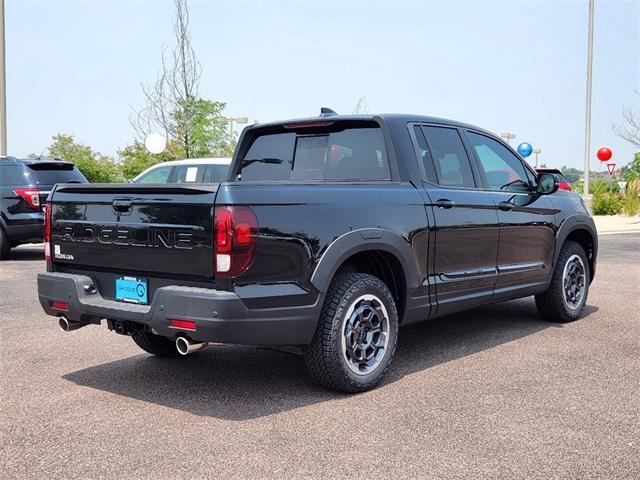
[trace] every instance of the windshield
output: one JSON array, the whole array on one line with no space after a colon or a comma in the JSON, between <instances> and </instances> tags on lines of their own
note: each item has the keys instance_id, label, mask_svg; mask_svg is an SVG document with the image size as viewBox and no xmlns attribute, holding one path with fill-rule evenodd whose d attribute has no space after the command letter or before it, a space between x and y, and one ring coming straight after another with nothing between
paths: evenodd
<instances>
[{"instance_id":1,"label":"windshield","mask_svg":"<svg viewBox=\"0 0 640 480\"><path fill-rule=\"evenodd\" d=\"M389 180L391 177L382 134L380 128L376 127L346 128L336 131L307 133L305 128L300 128L296 132L278 133L270 133L258 136L242 159L239 170L238 180L243 181L270 180L323 180L331 181L376 180Z\"/></svg>"}]
</instances>

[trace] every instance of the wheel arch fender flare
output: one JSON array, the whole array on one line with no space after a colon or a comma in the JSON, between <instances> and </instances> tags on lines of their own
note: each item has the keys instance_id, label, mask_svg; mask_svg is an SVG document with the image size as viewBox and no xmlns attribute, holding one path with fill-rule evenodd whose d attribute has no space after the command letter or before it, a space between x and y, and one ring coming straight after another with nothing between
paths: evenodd
<instances>
[{"instance_id":1,"label":"wheel arch fender flare","mask_svg":"<svg viewBox=\"0 0 640 480\"><path fill-rule=\"evenodd\" d=\"M590 263L594 262L597 254L598 244L598 237L596 228L592 218L590 216L582 214L577 214L571 216L564 220L556 235L555 246L555 250L553 260L553 265L556 266L560 253L560 251L568 236L573 232L579 230L585 230L590 233L593 245L593 259L590 259Z\"/></svg>"},{"instance_id":2,"label":"wheel arch fender flare","mask_svg":"<svg viewBox=\"0 0 640 480\"><path fill-rule=\"evenodd\" d=\"M367 250L380 250L394 255L399 261L403 270L407 289L407 294L419 285L418 272L415 256L408 240L395 233L388 230L377 228L367 228L350 231L337 238L329 245L317 264L311 276L311 284L321 292L326 292L335 274L344 261L353 255Z\"/></svg>"}]
</instances>

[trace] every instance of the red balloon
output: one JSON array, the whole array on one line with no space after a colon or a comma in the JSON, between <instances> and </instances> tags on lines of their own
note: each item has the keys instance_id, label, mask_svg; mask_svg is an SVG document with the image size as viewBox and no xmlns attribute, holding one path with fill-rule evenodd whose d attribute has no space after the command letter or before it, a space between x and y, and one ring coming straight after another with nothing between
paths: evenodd
<instances>
[{"instance_id":1,"label":"red balloon","mask_svg":"<svg viewBox=\"0 0 640 480\"><path fill-rule=\"evenodd\" d=\"M612 157L612 152L609 148L605 147L601 147L597 152L597 158L602 162L609 161Z\"/></svg>"}]
</instances>

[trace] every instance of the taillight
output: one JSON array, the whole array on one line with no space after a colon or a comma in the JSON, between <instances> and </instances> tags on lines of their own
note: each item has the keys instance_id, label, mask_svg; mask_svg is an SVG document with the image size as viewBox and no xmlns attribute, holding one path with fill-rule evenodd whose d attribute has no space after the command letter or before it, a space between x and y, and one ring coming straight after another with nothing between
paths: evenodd
<instances>
[{"instance_id":1,"label":"taillight","mask_svg":"<svg viewBox=\"0 0 640 480\"><path fill-rule=\"evenodd\" d=\"M44 207L44 239L43 237L44 244L44 248L45 260L50 261L51 259L51 249L50 245L51 233L51 203L46 203Z\"/></svg>"},{"instance_id":2,"label":"taillight","mask_svg":"<svg viewBox=\"0 0 640 480\"><path fill-rule=\"evenodd\" d=\"M566 182L560 182L559 185L559 189L568 191L572 191L570 184Z\"/></svg>"},{"instance_id":3,"label":"taillight","mask_svg":"<svg viewBox=\"0 0 640 480\"><path fill-rule=\"evenodd\" d=\"M18 188L14 190L14 193L24 199L31 208L39 209L40 205L40 201L39 192L37 189L25 188Z\"/></svg>"},{"instance_id":4,"label":"taillight","mask_svg":"<svg viewBox=\"0 0 640 480\"><path fill-rule=\"evenodd\" d=\"M249 268L255 256L258 232L258 224L256 215L250 208L237 206L223 206L215 208L215 242L214 246L215 252L215 272L218 277L236 277Z\"/></svg>"}]
</instances>

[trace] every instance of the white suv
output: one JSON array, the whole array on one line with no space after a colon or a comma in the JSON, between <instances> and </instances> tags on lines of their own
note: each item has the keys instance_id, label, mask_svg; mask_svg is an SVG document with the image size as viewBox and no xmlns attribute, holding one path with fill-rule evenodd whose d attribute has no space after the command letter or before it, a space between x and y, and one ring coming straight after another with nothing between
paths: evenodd
<instances>
[{"instance_id":1,"label":"white suv","mask_svg":"<svg viewBox=\"0 0 640 480\"><path fill-rule=\"evenodd\" d=\"M130 181L133 183L219 183L226 180L231 162L231 158L200 158L163 162L155 165L146 170Z\"/></svg>"}]
</instances>

